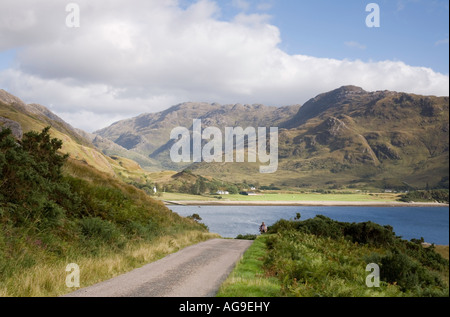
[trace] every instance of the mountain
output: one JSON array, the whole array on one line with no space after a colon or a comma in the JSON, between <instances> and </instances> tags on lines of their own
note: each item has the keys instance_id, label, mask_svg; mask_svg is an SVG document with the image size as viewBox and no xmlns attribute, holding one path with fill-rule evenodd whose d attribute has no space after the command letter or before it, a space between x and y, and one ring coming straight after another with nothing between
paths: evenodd
<instances>
[{"instance_id":1,"label":"mountain","mask_svg":"<svg viewBox=\"0 0 450 317\"><path fill-rule=\"evenodd\" d=\"M91 134L74 128L43 106L34 104L28 105L16 97L0 89L0 126L10 127L18 138L30 130L40 131L46 126L52 126L52 134L64 142L63 152L69 152L72 158L86 163L104 172L146 182L153 177L149 172L159 170L181 171L188 168L195 174L231 182L242 182L298 188L370 188L403 189L433 187L448 187L449 179L449 97L424 96L390 91L368 92L356 86L345 86L338 89L316 96L302 106L270 107L262 105L225 105L192 102L179 104L161 112L144 114L134 118L124 120ZM216 126L222 131L227 127L279 127L279 161L277 173L263 175L259 171L260 163L193 163L176 164L171 161L169 153L174 141L170 139L170 133L175 126L192 129L193 119L202 119L203 128ZM145 167L147 173L140 168Z\"/></svg>"},{"instance_id":2,"label":"mountain","mask_svg":"<svg viewBox=\"0 0 450 317\"><path fill-rule=\"evenodd\" d=\"M334 188L343 186L389 188L404 188L434 186L448 186L449 162L449 97L424 96L388 91L368 92L358 87L346 86L313 98L303 105L295 116L280 124L279 149L280 164L278 172L272 175L271 179L274 184L296 187L316 186ZM255 178L262 182L266 179L257 173L255 166L246 165L233 167L227 164L221 166L221 170L230 173L236 168L239 174L250 179ZM201 163L192 169L196 173L225 177L224 173L216 172L214 166Z\"/></svg>"},{"instance_id":3,"label":"mountain","mask_svg":"<svg viewBox=\"0 0 450 317\"><path fill-rule=\"evenodd\" d=\"M449 97L424 96L390 91L368 92L357 86L345 86L317 96L302 105L278 108L259 105L225 105L201 103L183 103L160 113L148 114L122 121L95 133L100 136L118 144L127 149L158 161L162 167L175 170L188 168L197 174L235 182L249 181L280 186L301 187L339 188L343 186L363 188L419 188L427 186L448 186L449 162ZM192 129L192 119L202 119L203 128L210 126L217 127L223 131L225 127L279 127L279 170L273 174L259 174L259 163L218 163L174 164L169 157L169 151L174 141L169 140L171 130L179 126Z\"/></svg>"},{"instance_id":4,"label":"mountain","mask_svg":"<svg viewBox=\"0 0 450 317\"><path fill-rule=\"evenodd\" d=\"M276 126L296 114L300 106L295 106L278 108L261 105L244 105L240 104L230 105L224 105L204 103L194 103L190 102L180 104L158 113L147 113L131 119L120 121L104 129L93 133L111 141L126 149L145 156L160 163L162 168L180 170L188 165L172 164L169 155L171 145L170 134L175 127L184 127L191 129L194 119L201 119L204 127L210 126L219 128L240 126L245 127L267 127ZM117 152L111 151L111 154L120 154ZM143 168L148 166L143 162Z\"/></svg>"},{"instance_id":5,"label":"mountain","mask_svg":"<svg viewBox=\"0 0 450 317\"><path fill-rule=\"evenodd\" d=\"M64 153L69 153L71 158L93 167L100 171L112 176L116 176L116 171L119 167L116 161L105 155L97 148L93 144L90 139L83 136L81 132L73 127L44 106L36 104L26 104L20 99L4 90L0 89L0 130L3 127L11 129L16 138L21 139L23 134L30 131L42 131L45 127L50 126L51 128L50 132L52 136L63 141L63 146L61 150Z\"/></svg>"}]
</instances>

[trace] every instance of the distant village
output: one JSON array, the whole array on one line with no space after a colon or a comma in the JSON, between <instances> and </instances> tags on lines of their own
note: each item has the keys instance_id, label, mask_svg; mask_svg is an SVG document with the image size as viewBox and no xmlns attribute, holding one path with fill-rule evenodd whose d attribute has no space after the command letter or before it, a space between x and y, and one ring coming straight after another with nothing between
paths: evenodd
<instances>
[{"instance_id":1,"label":"distant village","mask_svg":"<svg viewBox=\"0 0 450 317\"><path fill-rule=\"evenodd\" d=\"M262 194L255 193L256 189L255 187L251 187L250 190L251 191L244 191L240 192L240 195L251 196L257 196ZM230 195L230 192L226 191L224 191L220 190L215 193L218 195Z\"/></svg>"}]
</instances>

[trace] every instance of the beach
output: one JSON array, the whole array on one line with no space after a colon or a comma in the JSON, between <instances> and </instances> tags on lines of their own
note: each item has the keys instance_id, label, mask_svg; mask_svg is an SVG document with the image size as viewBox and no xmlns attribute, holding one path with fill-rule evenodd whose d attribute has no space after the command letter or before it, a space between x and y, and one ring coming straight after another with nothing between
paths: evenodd
<instances>
[{"instance_id":1,"label":"beach","mask_svg":"<svg viewBox=\"0 0 450 317\"><path fill-rule=\"evenodd\" d=\"M169 201L165 200L164 203L168 205L203 206L342 206L356 206L379 207L448 207L450 204L419 202L395 202L361 201L229 201L225 200L209 201L182 200L178 201Z\"/></svg>"}]
</instances>

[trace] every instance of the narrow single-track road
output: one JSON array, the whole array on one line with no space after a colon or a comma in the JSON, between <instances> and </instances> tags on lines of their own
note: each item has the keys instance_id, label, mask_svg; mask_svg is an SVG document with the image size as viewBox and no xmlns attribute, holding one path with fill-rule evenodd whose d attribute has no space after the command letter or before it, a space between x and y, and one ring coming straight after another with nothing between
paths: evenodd
<instances>
[{"instance_id":1,"label":"narrow single-track road","mask_svg":"<svg viewBox=\"0 0 450 317\"><path fill-rule=\"evenodd\" d=\"M244 253L251 245L253 241L221 239L213 239L184 249L143 267L90 287L83 288L66 295L66 297L210 297L215 296L221 284L231 272Z\"/></svg>"}]
</instances>

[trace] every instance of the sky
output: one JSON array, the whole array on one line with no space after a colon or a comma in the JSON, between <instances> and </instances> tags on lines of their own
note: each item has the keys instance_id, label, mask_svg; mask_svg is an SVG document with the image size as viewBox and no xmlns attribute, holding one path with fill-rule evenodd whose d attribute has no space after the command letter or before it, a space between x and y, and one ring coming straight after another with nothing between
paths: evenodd
<instances>
[{"instance_id":1,"label":"sky","mask_svg":"<svg viewBox=\"0 0 450 317\"><path fill-rule=\"evenodd\" d=\"M428 95L449 96L449 0L344 0L134 0L74 0L1 0L0 5L0 87L29 103L38 103L46 106L75 127L91 132L110 125L114 122L144 113L158 112L183 102L214 102L222 104L246 103L279 106L302 104L319 94L347 85L356 85L368 91L389 90ZM379 8L379 27L368 27L365 20L373 12L366 12L366 5L376 3ZM76 4L79 9L79 19L73 19L75 12L68 4Z\"/></svg>"}]
</instances>

